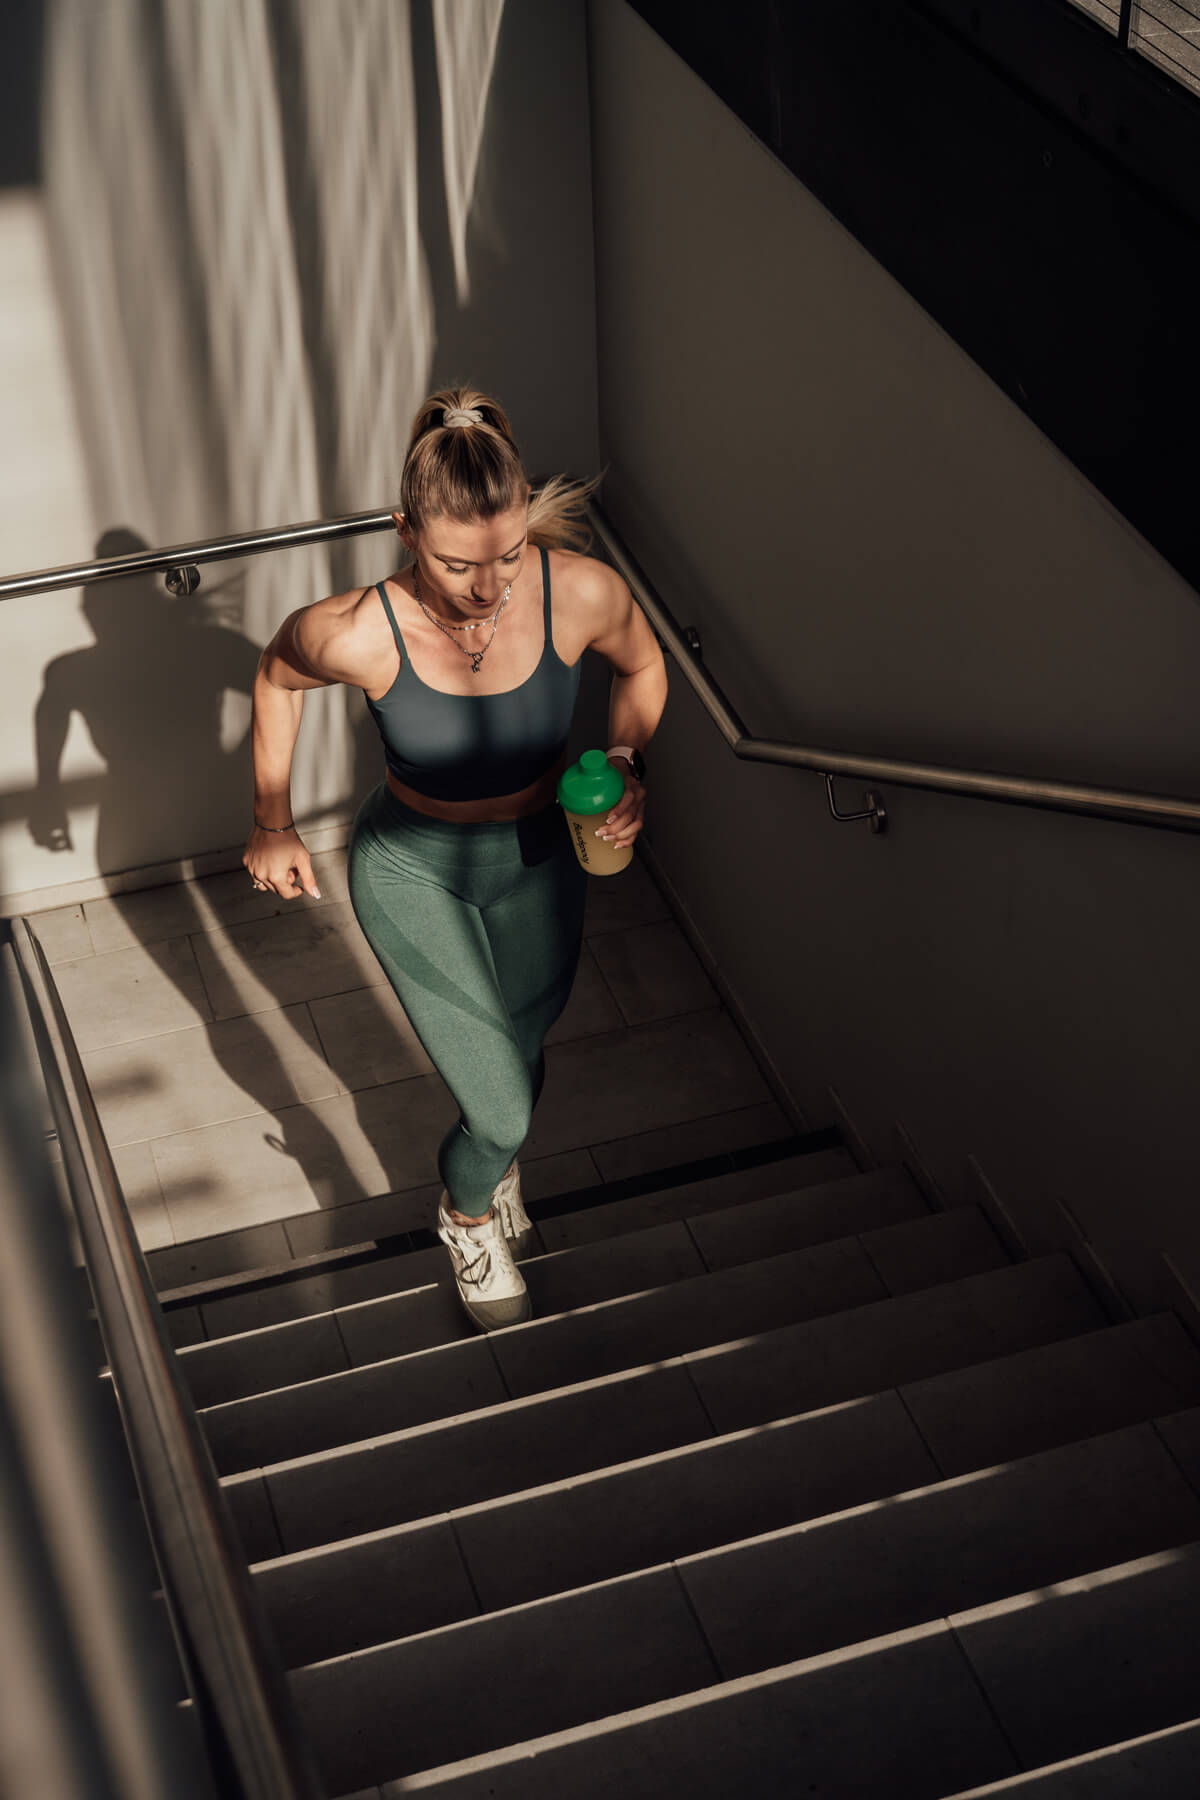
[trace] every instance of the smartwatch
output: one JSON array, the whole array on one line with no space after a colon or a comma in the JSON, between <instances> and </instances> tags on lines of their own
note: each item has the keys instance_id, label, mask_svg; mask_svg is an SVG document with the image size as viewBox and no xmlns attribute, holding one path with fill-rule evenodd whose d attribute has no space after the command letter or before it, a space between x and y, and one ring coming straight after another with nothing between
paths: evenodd
<instances>
[{"instance_id":1,"label":"smartwatch","mask_svg":"<svg viewBox=\"0 0 1200 1800\"><path fill-rule=\"evenodd\" d=\"M642 754L636 747L625 745L618 745L608 748L606 755L610 759L615 756L625 758L630 762L635 777L640 783L644 783L646 766Z\"/></svg>"}]
</instances>

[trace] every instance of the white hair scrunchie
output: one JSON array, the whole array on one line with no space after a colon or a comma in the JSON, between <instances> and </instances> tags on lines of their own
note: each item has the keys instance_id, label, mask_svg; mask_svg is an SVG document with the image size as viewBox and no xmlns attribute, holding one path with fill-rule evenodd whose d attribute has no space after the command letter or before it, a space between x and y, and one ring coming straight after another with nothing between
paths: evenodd
<instances>
[{"instance_id":1,"label":"white hair scrunchie","mask_svg":"<svg viewBox=\"0 0 1200 1800\"><path fill-rule=\"evenodd\" d=\"M483 414L477 409L450 408L443 411L443 427L462 427L470 425L477 425L483 423Z\"/></svg>"}]
</instances>

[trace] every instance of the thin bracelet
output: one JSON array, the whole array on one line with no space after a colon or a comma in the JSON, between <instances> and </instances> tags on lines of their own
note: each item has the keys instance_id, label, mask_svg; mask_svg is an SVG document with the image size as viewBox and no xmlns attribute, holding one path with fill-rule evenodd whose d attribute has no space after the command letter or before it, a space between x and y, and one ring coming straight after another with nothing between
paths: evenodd
<instances>
[{"instance_id":1,"label":"thin bracelet","mask_svg":"<svg viewBox=\"0 0 1200 1800\"><path fill-rule=\"evenodd\" d=\"M257 828L263 831L274 833L284 833L288 831L296 829L293 821L284 827L269 827L261 824L255 816L254 823Z\"/></svg>"}]
</instances>

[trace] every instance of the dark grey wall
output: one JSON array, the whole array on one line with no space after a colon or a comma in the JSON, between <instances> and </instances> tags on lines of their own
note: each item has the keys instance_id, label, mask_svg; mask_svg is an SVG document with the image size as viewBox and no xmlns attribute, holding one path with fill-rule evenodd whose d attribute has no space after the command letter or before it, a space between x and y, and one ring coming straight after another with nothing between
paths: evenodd
<instances>
[{"instance_id":1,"label":"dark grey wall","mask_svg":"<svg viewBox=\"0 0 1200 1800\"><path fill-rule=\"evenodd\" d=\"M1136 54L1122 52L1104 30L1065 0L856 0L854 5L793 4L776 0L635 0L635 8L1115 505L1194 583L1200 583L1200 512L1195 506L1189 444L1200 405L1200 364L1191 353L1192 324L1200 305L1200 99Z\"/></svg>"},{"instance_id":2,"label":"dark grey wall","mask_svg":"<svg viewBox=\"0 0 1200 1800\"><path fill-rule=\"evenodd\" d=\"M592 0L591 17L602 454L611 462L605 503L677 618L700 629L706 657L753 733L872 753L1200 796L1194 696L1200 655L1198 596L1006 395L622 0ZM794 1100L815 1124L832 1123L832 1085L879 1156L895 1156L897 1121L910 1132L952 1199L966 1198L973 1154L1034 1242L1062 1241L1065 1200L1139 1293L1148 1292L1146 1245L1199 1246L1194 1098L1200 977L1192 924L1200 859L1198 838L887 787L888 835L832 822L818 777L735 762L678 676L653 750L649 839ZM842 808L859 806L863 783L840 783Z\"/></svg>"},{"instance_id":3,"label":"dark grey wall","mask_svg":"<svg viewBox=\"0 0 1200 1800\"><path fill-rule=\"evenodd\" d=\"M40 145L38 101L44 0L6 0L0 12L0 187L35 185L40 176Z\"/></svg>"}]
</instances>

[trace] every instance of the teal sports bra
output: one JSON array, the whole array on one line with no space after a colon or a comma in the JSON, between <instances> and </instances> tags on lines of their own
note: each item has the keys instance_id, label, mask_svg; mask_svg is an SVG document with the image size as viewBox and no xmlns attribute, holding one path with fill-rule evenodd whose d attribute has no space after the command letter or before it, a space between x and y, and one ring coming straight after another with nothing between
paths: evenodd
<instances>
[{"instance_id":1,"label":"teal sports bra","mask_svg":"<svg viewBox=\"0 0 1200 1800\"><path fill-rule=\"evenodd\" d=\"M549 561L546 550L541 548L544 606L544 647L534 673L518 687L501 693L456 695L431 688L414 672L382 580L376 584L402 660L395 682L378 701L364 696L382 737L388 769L405 785L432 799L472 800L518 793L554 766L566 744L578 691L580 662L567 666L553 647Z\"/></svg>"}]
</instances>

